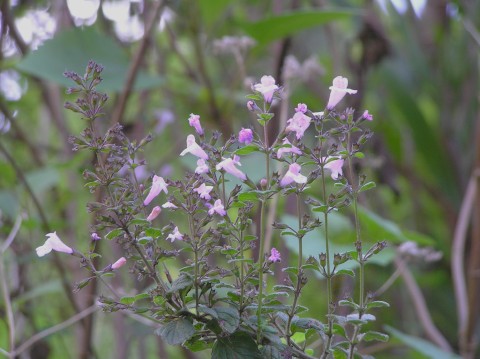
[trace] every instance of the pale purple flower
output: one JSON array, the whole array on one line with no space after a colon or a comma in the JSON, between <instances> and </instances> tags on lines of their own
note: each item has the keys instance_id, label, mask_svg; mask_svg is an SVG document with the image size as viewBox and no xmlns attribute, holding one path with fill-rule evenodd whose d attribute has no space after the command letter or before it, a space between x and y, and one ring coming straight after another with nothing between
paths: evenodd
<instances>
[{"instance_id":1,"label":"pale purple flower","mask_svg":"<svg viewBox=\"0 0 480 359\"><path fill-rule=\"evenodd\" d=\"M254 101L250 100L248 102L247 100L247 105L246 105L248 110L252 112L254 112L258 107Z\"/></svg>"},{"instance_id":2,"label":"pale purple flower","mask_svg":"<svg viewBox=\"0 0 480 359\"><path fill-rule=\"evenodd\" d=\"M348 89L348 79L341 76L337 76L337 77L333 79L333 85L329 88L331 91L328 103L327 105L327 109L331 110L338 104L347 93L352 94L357 93L357 90Z\"/></svg>"},{"instance_id":3,"label":"pale purple flower","mask_svg":"<svg viewBox=\"0 0 480 359\"><path fill-rule=\"evenodd\" d=\"M114 270L119 269L121 267L126 264L127 260L126 261L125 257L121 257L114 263L113 263L111 267L113 271Z\"/></svg>"},{"instance_id":4,"label":"pale purple flower","mask_svg":"<svg viewBox=\"0 0 480 359\"><path fill-rule=\"evenodd\" d=\"M39 257L41 257L49 253L53 250L59 252L71 254L75 251L66 245L61 240L57 235L56 232L45 234L48 238L42 246L36 248L36 252Z\"/></svg>"},{"instance_id":5,"label":"pale purple flower","mask_svg":"<svg viewBox=\"0 0 480 359\"><path fill-rule=\"evenodd\" d=\"M147 206L155 197L159 195L162 190L163 192L168 193L167 185L163 178L158 176L154 175L152 179L152 185L149 193L146 198L143 205Z\"/></svg>"},{"instance_id":6,"label":"pale purple flower","mask_svg":"<svg viewBox=\"0 0 480 359\"><path fill-rule=\"evenodd\" d=\"M301 112L305 114L307 111L308 110L307 105L303 103L299 103L295 109L295 112Z\"/></svg>"},{"instance_id":7,"label":"pale purple flower","mask_svg":"<svg viewBox=\"0 0 480 359\"><path fill-rule=\"evenodd\" d=\"M161 207L159 206L155 206L152 210L150 214L148 215L147 220L150 222L154 220L160 213L161 211Z\"/></svg>"},{"instance_id":8,"label":"pale purple flower","mask_svg":"<svg viewBox=\"0 0 480 359\"><path fill-rule=\"evenodd\" d=\"M373 120L373 115L368 112L370 111L366 110L365 110L362 116L362 118L366 120L371 121Z\"/></svg>"},{"instance_id":9,"label":"pale purple flower","mask_svg":"<svg viewBox=\"0 0 480 359\"><path fill-rule=\"evenodd\" d=\"M325 169L329 169L331 172L331 178L335 180L337 180L343 173L342 166L343 168L344 161L342 158L334 157L328 156L330 157L324 158L321 159L327 162L324 167Z\"/></svg>"},{"instance_id":10,"label":"pale purple flower","mask_svg":"<svg viewBox=\"0 0 480 359\"><path fill-rule=\"evenodd\" d=\"M285 130L286 131L288 132L293 131L296 133L296 137L297 139L301 139L309 126L311 121L311 118L307 116L302 112L296 112L292 118L291 118L287 121L288 125Z\"/></svg>"},{"instance_id":11,"label":"pale purple flower","mask_svg":"<svg viewBox=\"0 0 480 359\"><path fill-rule=\"evenodd\" d=\"M218 215L225 216L226 214L226 212L222 203L220 199L217 199L214 203L214 204L212 207L210 204L210 208L208 212L209 215L213 215L215 213L220 214Z\"/></svg>"},{"instance_id":12,"label":"pale purple flower","mask_svg":"<svg viewBox=\"0 0 480 359\"><path fill-rule=\"evenodd\" d=\"M236 165L241 166L240 159L239 155L234 155L234 159L230 158L225 159L221 162L216 165L216 170L222 170L222 169L226 172L242 180L246 180L246 176L243 172L236 168Z\"/></svg>"},{"instance_id":13,"label":"pale purple flower","mask_svg":"<svg viewBox=\"0 0 480 359\"><path fill-rule=\"evenodd\" d=\"M90 235L92 241L97 241L101 239L101 237L95 232L91 233L91 237Z\"/></svg>"},{"instance_id":14,"label":"pale purple flower","mask_svg":"<svg viewBox=\"0 0 480 359\"><path fill-rule=\"evenodd\" d=\"M304 176L300 174L301 167L298 163L293 163L289 165L289 169L280 182L280 186L284 187L285 186L293 182L300 184L303 184L307 182L307 177Z\"/></svg>"},{"instance_id":15,"label":"pale purple flower","mask_svg":"<svg viewBox=\"0 0 480 359\"><path fill-rule=\"evenodd\" d=\"M239 131L238 139L240 143L248 144L252 142L253 140L253 133L251 129L248 129L242 128L240 132Z\"/></svg>"},{"instance_id":16,"label":"pale purple flower","mask_svg":"<svg viewBox=\"0 0 480 359\"><path fill-rule=\"evenodd\" d=\"M197 160L197 166L195 170L195 173L200 174L208 173L209 172L209 168L204 159L201 158Z\"/></svg>"},{"instance_id":17,"label":"pale purple flower","mask_svg":"<svg viewBox=\"0 0 480 359\"><path fill-rule=\"evenodd\" d=\"M302 153L300 149L290 143L290 141L285 137L283 141L283 145L288 145L291 147L281 147L277 152L277 158L282 158L283 154L288 153L294 153L298 155L301 155Z\"/></svg>"},{"instance_id":18,"label":"pale purple flower","mask_svg":"<svg viewBox=\"0 0 480 359\"><path fill-rule=\"evenodd\" d=\"M270 256L269 256L268 260L273 263L282 261L281 260L281 255L279 251L275 248L273 247L271 250Z\"/></svg>"},{"instance_id":19,"label":"pale purple flower","mask_svg":"<svg viewBox=\"0 0 480 359\"><path fill-rule=\"evenodd\" d=\"M264 97L265 102L270 103L272 102L272 99L275 92L279 87L275 83L275 79L271 76L262 76L261 81L261 83L257 84L254 85L254 90L260 92Z\"/></svg>"},{"instance_id":20,"label":"pale purple flower","mask_svg":"<svg viewBox=\"0 0 480 359\"><path fill-rule=\"evenodd\" d=\"M184 156L185 154L190 153L196 156L205 160L209 159L208 158L208 154L196 143L194 135L191 134L187 136L186 144L187 142L187 148L180 153L180 156Z\"/></svg>"},{"instance_id":21,"label":"pale purple flower","mask_svg":"<svg viewBox=\"0 0 480 359\"><path fill-rule=\"evenodd\" d=\"M167 202L163 204L162 207L165 208L170 209L174 209L178 208L177 206L170 202Z\"/></svg>"},{"instance_id":22,"label":"pale purple flower","mask_svg":"<svg viewBox=\"0 0 480 359\"><path fill-rule=\"evenodd\" d=\"M194 127L198 135L202 136L204 133L203 129L200 123L200 116L192 113L192 115L191 113L188 120L190 126Z\"/></svg>"},{"instance_id":23,"label":"pale purple flower","mask_svg":"<svg viewBox=\"0 0 480 359\"><path fill-rule=\"evenodd\" d=\"M197 188L193 190L198 193L202 199L209 200L211 199L210 192L212 191L213 187L214 186L208 186L204 183Z\"/></svg>"},{"instance_id":24,"label":"pale purple flower","mask_svg":"<svg viewBox=\"0 0 480 359\"><path fill-rule=\"evenodd\" d=\"M171 233L167 236L167 240L170 239L172 243L176 240L183 240L183 234L180 233L178 229L178 227L175 227L173 232Z\"/></svg>"}]
</instances>

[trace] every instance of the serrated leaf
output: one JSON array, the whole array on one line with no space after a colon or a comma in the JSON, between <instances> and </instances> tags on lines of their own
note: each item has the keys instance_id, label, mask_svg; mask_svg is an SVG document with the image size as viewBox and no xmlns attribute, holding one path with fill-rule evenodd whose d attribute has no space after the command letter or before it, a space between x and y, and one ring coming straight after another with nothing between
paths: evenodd
<instances>
[{"instance_id":1,"label":"serrated leaf","mask_svg":"<svg viewBox=\"0 0 480 359\"><path fill-rule=\"evenodd\" d=\"M227 337L217 339L212 349L211 359L261 359L262 357L255 342L247 333L241 332L237 332Z\"/></svg>"},{"instance_id":2,"label":"serrated leaf","mask_svg":"<svg viewBox=\"0 0 480 359\"><path fill-rule=\"evenodd\" d=\"M178 345L189 339L195 333L195 329L191 321L186 318L182 317L175 320L156 330L155 333L163 338L168 344L173 345Z\"/></svg>"},{"instance_id":3,"label":"serrated leaf","mask_svg":"<svg viewBox=\"0 0 480 359\"><path fill-rule=\"evenodd\" d=\"M117 228L107 233L107 235L105 237L106 239L111 240L123 234L124 233L123 229Z\"/></svg>"},{"instance_id":4,"label":"serrated leaf","mask_svg":"<svg viewBox=\"0 0 480 359\"><path fill-rule=\"evenodd\" d=\"M179 277L174 281L172 283L170 287L167 292L169 293L173 293L191 286L193 285L193 281L192 277L188 274L184 273L181 273Z\"/></svg>"},{"instance_id":5,"label":"serrated leaf","mask_svg":"<svg viewBox=\"0 0 480 359\"><path fill-rule=\"evenodd\" d=\"M162 235L162 231L160 229L156 228L147 228L145 231L145 235L148 236L153 237L151 238L156 238Z\"/></svg>"},{"instance_id":6,"label":"serrated leaf","mask_svg":"<svg viewBox=\"0 0 480 359\"><path fill-rule=\"evenodd\" d=\"M238 327L240 323L240 319L238 311L234 308L230 307L214 307L215 312L217 313L217 317L219 325L224 331L230 334L234 333Z\"/></svg>"}]
</instances>

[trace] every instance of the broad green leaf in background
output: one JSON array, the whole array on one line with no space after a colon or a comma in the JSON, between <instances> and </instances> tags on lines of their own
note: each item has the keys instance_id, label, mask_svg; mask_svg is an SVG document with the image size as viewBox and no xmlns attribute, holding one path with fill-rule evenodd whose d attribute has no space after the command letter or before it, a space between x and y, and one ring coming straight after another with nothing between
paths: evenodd
<instances>
[{"instance_id":1,"label":"broad green leaf in background","mask_svg":"<svg viewBox=\"0 0 480 359\"><path fill-rule=\"evenodd\" d=\"M261 357L260 353L255 342L248 334L241 332L237 332L227 337L218 338L212 350L212 359L260 359Z\"/></svg>"},{"instance_id":2,"label":"broad green leaf in background","mask_svg":"<svg viewBox=\"0 0 480 359\"><path fill-rule=\"evenodd\" d=\"M461 359L461 357L455 354L451 353L445 352L441 349L430 342L420 338L413 336L405 334L389 326L385 326L385 330L395 338L399 340L409 347L422 354L430 358L435 359Z\"/></svg>"},{"instance_id":3,"label":"broad green leaf in background","mask_svg":"<svg viewBox=\"0 0 480 359\"><path fill-rule=\"evenodd\" d=\"M332 21L350 19L355 13L350 10L324 10L322 11L298 11L281 14L283 15L269 17L253 23L244 23L241 26L246 33L257 41L260 45L264 45L272 41L288 36L292 35L302 30L325 24Z\"/></svg>"},{"instance_id":4,"label":"broad green leaf in background","mask_svg":"<svg viewBox=\"0 0 480 359\"><path fill-rule=\"evenodd\" d=\"M102 74L103 82L98 86L100 90L118 92L123 88L128 71L130 61L126 53L114 40L92 28L81 29L76 28L59 32L53 39L47 41L37 50L27 55L16 67L21 71L64 86L72 86L73 82L62 75L66 71L74 71L82 75L89 60L93 60L105 67ZM155 87L161 85L161 79L157 76L152 76L140 71L136 79L135 88L142 89Z\"/></svg>"},{"instance_id":5,"label":"broad green leaf in background","mask_svg":"<svg viewBox=\"0 0 480 359\"><path fill-rule=\"evenodd\" d=\"M189 339L195 332L192 322L186 318L180 317L163 326L155 331L155 333L163 338L168 344L173 345L178 345Z\"/></svg>"}]
</instances>

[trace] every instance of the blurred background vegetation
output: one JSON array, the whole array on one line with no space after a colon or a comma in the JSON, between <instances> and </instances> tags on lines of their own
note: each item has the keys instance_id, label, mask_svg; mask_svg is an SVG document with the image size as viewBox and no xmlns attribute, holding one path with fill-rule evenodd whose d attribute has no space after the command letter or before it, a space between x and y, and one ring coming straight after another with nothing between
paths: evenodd
<instances>
[{"instance_id":1,"label":"blurred background vegetation","mask_svg":"<svg viewBox=\"0 0 480 359\"><path fill-rule=\"evenodd\" d=\"M14 341L19 358L208 358L208 353L192 353L166 346L152 333L155 328L123 313L93 313L96 298L107 289L96 283L73 295L72 284L85 276L77 261L65 255L39 259L33 250L44 242L44 234L55 230L71 246L86 251L90 241L89 225L95 220L85 210L86 203L95 199L83 187L82 170L91 165L91 157L73 153L67 137L84 129L81 119L63 110L67 81L62 75L67 69L82 73L90 58L105 66L103 89L110 96L104 127L120 121L131 139L140 139L150 131L155 137L145 152L148 165L138 170L144 181L153 173L178 178L191 163L178 160L188 129L188 114L197 113L208 130L221 130L226 138L243 127L255 127L244 96L263 74L273 75L284 87L284 99L275 106L276 120L270 131L277 132L299 102L305 102L312 111L323 111L333 76L348 76L350 87L359 91L342 103L362 112L366 109L375 117L371 125L375 135L368 146L366 174L377 182L377 188L361 199L364 206L362 228L366 242L388 240L390 248L367 271L367 289L375 293L387 280L392 284L379 297L391 303L391 309L378 312L375 327L392 335L388 344L366 346L362 351L383 358L478 358L480 283L480 194L477 189L480 162L479 91L480 1L414 0L245 0L157 1L125 0L72 0L64 1L2 0L0 10L0 262L2 289L0 304L0 348L10 351L12 319L7 316L11 304L15 329ZM408 240L444 253L440 261L408 260L397 255L394 247ZM326 298L319 293L320 278L311 277L303 296L302 303L318 316L325 314ZM348 214L336 219L338 249L353 242ZM110 283L131 295L138 285L125 270ZM121 255L121 249L111 242L99 241L104 266ZM272 243L281 249L285 261L294 260L296 247L275 233ZM353 293L350 281L335 285L339 298ZM322 250L314 236L306 245L309 255ZM289 215L288 199L279 200L279 213ZM246 170L258 168L254 158L245 161ZM249 36L236 42L223 36ZM44 337L47 328L62 329ZM177 264L173 260L166 263L173 271Z\"/></svg>"}]
</instances>

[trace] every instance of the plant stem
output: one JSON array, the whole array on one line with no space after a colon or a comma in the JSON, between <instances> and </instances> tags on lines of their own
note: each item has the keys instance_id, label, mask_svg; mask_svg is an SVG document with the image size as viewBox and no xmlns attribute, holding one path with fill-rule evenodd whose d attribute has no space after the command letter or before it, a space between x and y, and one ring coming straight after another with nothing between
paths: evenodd
<instances>
[{"instance_id":1,"label":"plant stem","mask_svg":"<svg viewBox=\"0 0 480 359\"><path fill-rule=\"evenodd\" d=\"M263 299L263 275L264 257L264 253L265 249L264 246L265 238L264 234L265 230L264 225L264 220L266 205L265 199L261 199L260 220L260 238L259 259L258 257L259 265L259 295L258 299L257 322L257 345L260 340L262 335L261 332L261 315Z\"/></svg>"}]
</instances>

